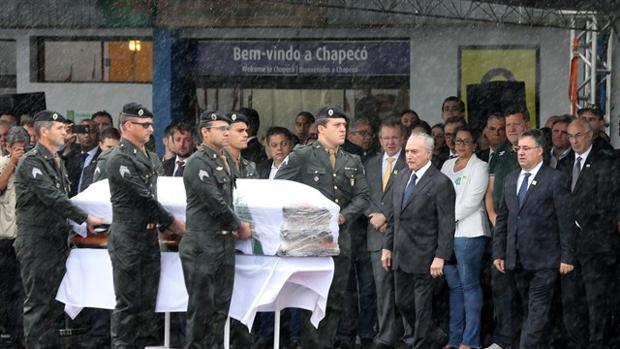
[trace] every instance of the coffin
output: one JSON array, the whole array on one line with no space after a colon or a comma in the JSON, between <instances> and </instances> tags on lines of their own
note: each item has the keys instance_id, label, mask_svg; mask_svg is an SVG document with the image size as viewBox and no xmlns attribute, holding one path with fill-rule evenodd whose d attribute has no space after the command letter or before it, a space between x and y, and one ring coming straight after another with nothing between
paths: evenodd
<instances>
[{"instance_id":1,"label":"coffin","mask_svg":"<svg viewBox=\"0 0 620 349\"><path fill-rule=\"evenodd\" d=\"M326 198L317 190L304 184L283 180L237 179L234 194L234 208L242 220L250 223L252 230L252 239L237 242L237 249L246 254L292 256L330 256L340 254L337 243L339 230L337 221L340 207ZM112 217L109 188L107 179L92 184L84 191L70 200L90 214L101 217L107 222L111 223ZM159 177L158 182L158 199L172 214L181 220L185 221L186 197L182 177ZM100 234L84 238L74 238L75 245L87 247L90 245L105 246L105 238ZM160 236L163 245L174 246L177 242L173 238Z\"/></svg>"}]
</instances>

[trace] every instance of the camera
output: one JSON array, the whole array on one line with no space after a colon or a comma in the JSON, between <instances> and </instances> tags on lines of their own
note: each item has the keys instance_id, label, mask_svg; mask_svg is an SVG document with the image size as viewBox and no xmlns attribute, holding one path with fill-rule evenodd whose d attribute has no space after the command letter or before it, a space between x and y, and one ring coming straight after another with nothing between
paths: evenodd
<instances>
[{"instance_id":1,"label":"camera","mask_svg":"<svg viewBox=\"0 0 620 349\"><path fill-rule=\"evenodd\" d=\"M90 133L90 127L85 125L72 125L71 127L72 133L79 134L85 134Z\"/></svg>"}]
</instances>

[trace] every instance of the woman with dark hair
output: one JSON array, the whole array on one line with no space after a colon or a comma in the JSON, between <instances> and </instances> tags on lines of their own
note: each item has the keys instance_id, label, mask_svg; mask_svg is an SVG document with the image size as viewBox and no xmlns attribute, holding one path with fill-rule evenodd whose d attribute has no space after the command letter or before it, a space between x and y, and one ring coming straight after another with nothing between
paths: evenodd
<instances>
[{"instance_id":1,"label":"woman with dark hair","mask_svg":"<svg viewBox=\"0 0 620 349\"><path fill-rule=\"evenodd\" d=\"M488 181L488 164L477 158L475 154L475 143L472 131L463 126L456 130L454 140L457 157L446 161L443 166L441 171L452 180L456 192L455 209L455 216L456 224L454 244L454 255L456 259L456 264L445 266L445 275L450 291L450 322L448 347L461 349L480 348L481 344L480 336L482 300L482 290L480 280L482 258L490 232L483 203Z\"/></svg>"}]
</instances>

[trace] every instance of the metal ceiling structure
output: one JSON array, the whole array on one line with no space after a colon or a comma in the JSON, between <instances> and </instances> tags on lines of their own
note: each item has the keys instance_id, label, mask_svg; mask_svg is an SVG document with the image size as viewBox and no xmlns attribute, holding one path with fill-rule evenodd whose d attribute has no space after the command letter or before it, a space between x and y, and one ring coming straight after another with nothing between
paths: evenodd
<instances>
[{"instance_id":1,"label":"metal ceiling structure","mask_svg":"<svg viewBox=\"0 0 620 349\"><path fill-rule=\"evenodd\" d=\"M319 7L335 11L360 12L406 16L413 18L430 18L482 23L507 24L542 27L549 27L589 31L593 29L582 16L587 15L595 18L598 24L597 31L604 31L620 18L620 4L614 0L587 1L549 0L527 0L515 1L511 0L499 1L437 0L267 0L271 2L304 6Z\"/></svg>"},{"instance_id":2,"label":"metal ceiling structure","mask_svg":"<svg viewBox=\"0 0 620 349\"><path fill-rule=\"evenodd\" d=\"M571 38L571 54L569 58L571 66L570 87L569 91L573 113L579 108L596 104L605 111L605 115L611 115L611 85L613 41L613 30L620 41L620 4L613 0L590 1L546 0L499 1L433 0L375 0L369 1L347 0L270 0L271 2L320 7L333 12L362 13L397 16L401 25L423 25L419 19L427 19L431 22L446 22L467 24L478 23L569 29Z\"/></svg>"}]
</instances>

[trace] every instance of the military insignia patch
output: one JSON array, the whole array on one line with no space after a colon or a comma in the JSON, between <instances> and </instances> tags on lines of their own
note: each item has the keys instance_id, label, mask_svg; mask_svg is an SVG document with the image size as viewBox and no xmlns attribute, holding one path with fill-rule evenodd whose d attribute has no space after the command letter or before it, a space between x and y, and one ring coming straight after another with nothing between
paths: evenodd
<instances>
[{"instance_id":1,"label":"military insignia patch","mask_svg":"<svg viewBox=\"0 0 620 349\"><path fill-rule=\"evenodd\" d=\"M41 175L42 177L42 172L38 167L37 169L36 167L32 169L32 175L35 180L37 177L37 175Z\"/></svg>"},{"instance_id":2,"label":"military insignia patch","mask_svg":"<svg viewBox=\"0 0 620 349\"><path fill-rule=\"evenodd\" d=\"M217 119L217 115L214 113L212 113L211 116L211 120L215 121Z\"/></svg>"},{"instance_id":3,"label":"military insignia patch","mask_svg":"<svg viewBox=\"0 0 620 349\"><path fill-rule=\"evenodd\" d=\"M231 116L231 120L234 121L238 118L237 117L236 114L232 114Z\"/></svg>"},{"instance_id":4,"label":"military insignia patch","mask_svg":"<svg viewBox=\"0 0 620 349\"><path fill-rule=\"evenodd\" d=\"M144 110L143 109L139 109L138 111L138 115L141 116L143 116L144 112Z\"/></svg>"},{"instance_id":5,"label":"military insignia patch","mask_svg":"<svg viewBox=\"0 0 620 349\"><path fill-rule=\"evenodd\" d=\"M333 116L334 112L333 109L329 109L328 111L328 115L331 116Z\"/></svg>"},{"instance_id":6,"label":"military insignia patch","mask_svg":"<svg viewBox=\"0 0 620 349\"><path fill-rule=\"evenodd\" d=\"M200 180L202 181L204 177L208 178L210 177L207 171L203 170L200 170L198 175Z\"/></svg>"},{"instance_id":7,"label":"military insignia patch","mask_svg":"<svg viewBox=\"0 0 620 349\"><path fill-rule=\"evenodd\" d=\"M55 112L52 116L53 120L57 120L58 118L58 114L56 113Z\"/></svg>"},{"instance_id":8,"label":"military insignia patch","mask_svg":"<svg viewBox=\"0 0 620 349\"><path fill-rule=\"evenodd\" d=\"M126 166L122 165L119 168L119 174L120 174L123 179L127 173L128 176L130 173L129 169Z\"/></svg>"}]
</instances>

